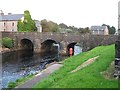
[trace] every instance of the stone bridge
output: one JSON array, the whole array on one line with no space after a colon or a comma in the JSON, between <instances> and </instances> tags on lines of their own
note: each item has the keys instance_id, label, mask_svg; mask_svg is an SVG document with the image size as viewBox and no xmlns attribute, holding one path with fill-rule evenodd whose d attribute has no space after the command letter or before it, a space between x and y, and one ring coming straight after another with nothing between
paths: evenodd
<instances>
[{"instance_id":1,"label":"stone bridge","mask_svg":"<svg viewBox=\"0 0 120 90\"><path fill-rule=\"evenodd\" d=\"M48 47L50 49L52 44L55 43L55 44L59 44L60 46L60 50L59 50L61 54L68 54L68 52L69 48L74 46L77 43L79 43L80 47L82 47L82 50L83 52L91 49L97 46L103 45L107 45L115 43L116 39L117 41L117 36L113 35L99 35L83 34L66 33L52 33L48 32L50 33L44 32L45 33L36 32L0 32L1 33L2 33L2 37L9 37L13 39L14 41L14 48L18 49L29 48L33 49L34 52L37 53L44 51L43 47Z\"/></svg>"}]
</instances>

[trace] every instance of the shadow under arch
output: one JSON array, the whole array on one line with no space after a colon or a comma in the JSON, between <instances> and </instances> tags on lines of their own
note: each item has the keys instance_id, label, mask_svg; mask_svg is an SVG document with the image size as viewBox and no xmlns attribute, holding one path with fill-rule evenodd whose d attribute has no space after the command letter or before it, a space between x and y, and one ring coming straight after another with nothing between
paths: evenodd
<instances>
[{"instance_id":1,"label":"shadow under arch","mask_svg":"<svg viewBox=\"0 0 120 90\"><path fill-rule=\"evenodd\" d=\"M24 38L26 39L22 39L20 43L21 43L21 47L22 49L26 49L27 50L28 49L33 51L34 50L34 46L31 40Z\"/></svg>"},{"instance_id":2,"label":"shadow under arch","mask_svg":"<svg viewBox=\"0 0 120 90\"><path fill-rule=\"evenodd\" d=\"M21 49L22 52L20 57L24 58L25 57L31 57L33 55L34 51L34 46L31 40L25 38L20 41Z\"/></svg>"},{"instance_id":3,"label":"shadow under arch","mask_svg":"<svg viewBox=\"0 0 120 90\"><path fill-rule=\"evenodd\" d=\"M41 55L44 56L44 55L47 56L52 55L50 56L57 54L58 54L58 46L55 46L59 44L54 40L50 39L48 39L46 40L45 41L41 43Z\"/></svg>"},{"instance_id":4,"label":"shadow under arch","mask_svg":"<svg viewBox=\"0 0 120 90\"><path fill-rule=\"evenodd\" d=\"M74 47L77 43L78 42L74 42L67 45L67 51L66 51L68 56L69 56L70 48L72 48L73 50L72 56L73 55L74 55Z\"/></svg>"}]
</instances>

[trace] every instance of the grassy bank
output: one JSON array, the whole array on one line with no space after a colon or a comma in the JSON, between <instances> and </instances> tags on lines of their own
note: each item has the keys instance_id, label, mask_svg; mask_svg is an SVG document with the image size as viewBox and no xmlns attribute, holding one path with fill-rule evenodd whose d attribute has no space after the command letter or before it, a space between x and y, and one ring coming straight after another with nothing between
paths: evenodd
<instances>
[{"instance_id":1,"label":"grassy bank","mask_svg":"<svg viewBox=\"0 0 120 90\"><path fill-rule=\"evenodd\" d=\"M8 84L8 88L13 88L19 85L23 84L28 80L32 79L35 75L32 74L18 79L14 82L9 82Z\"/></svg>"},{"instance_id":2,"label":"grassy bank","mask_svg":"<svg viewBox=\"0 0 120 90\"><path fill-rule=\"evenodd\" d=\"M117 88L118 86L118 81L113 79L105 79L101 73L101 72L106 71L112 61L114 60L114 45L110 45L108 46L103 46L97 47L90 51L86 52L83 53L76 56L71 57L65 60L64 59L63 66L59 70L55 72L45 79L40 82L39 82L32 88ZM70 73L70 72L76 68L81 64L91 58L96 57L94 56L99 56L96 61L86 67L82 68L83 69L76 71L78 72Z\"/></svg>"}]
</instances>

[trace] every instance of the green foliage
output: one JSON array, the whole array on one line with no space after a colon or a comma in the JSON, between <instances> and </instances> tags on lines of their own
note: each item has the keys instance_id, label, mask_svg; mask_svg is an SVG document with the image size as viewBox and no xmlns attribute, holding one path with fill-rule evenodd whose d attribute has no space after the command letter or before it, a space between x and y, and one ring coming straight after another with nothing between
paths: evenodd
<instances>
[{"instance_id":1,"label":"green foliage","mask_svg":"<svg viewBox=\"0 0 120 90\"><path fill-rule=\"evenodd\" d=\"M62 23L60 23L59 26L61 28L67 29L68 27L66 24Z\"/></svg>"},{"instance_id":2,"label":"green foliage","mask_svg":"<svg viewBox=\"0 0 120 90\"><path fill-rule=\"evenodd\" d=\"M48 21L45 19L40 21L42 22L41 23L43 32L58 32L59 29L57 23L51 22L53 21Z\"/></svg>"},{"instance_id":3,"label":"green foliage","mask_svg":"<svg viewBox=\"0 0 120 90\"><path fill-rule=\"evenodd\" d=\"M24 26L23 28L24 23L20 20L19 19L17 26L19 32L25 31L24 30Z\"/></svg>"},{"instance_id":4,"label":"green foliage","mask_svg":"<svg viewBox=\"0 0 120 90\"><path fill-rule=\"evenodd\" d=\"M84 28L79 28L79 32L82 33L90 33L90 31L88 27Z\"/></svg>"},{"instance_id":5,"label":"green foliage","mask_svg":"<svg viewBox=\"0 0 120 90\"><path fill-rule=\"evenodd\" d=\"M8 88L12 88L16 87L16 83L14 82L9 82L8 87Z\"/></svg>"},{"instance_id":6,"label":"green foliage","mask_svg":"<svg viewBox=\"0 0 120 90\"><path fill-rule=\"evenodd\" d=\"M109 31L109 34L115 34L116 30L117 29L113 26L111 27L108 25L104 24L101 26L107 26Z\"/></svg>"},{"instance_id":7,"label":"green foliage","mask_svg":"<svg viewBox=\"0 0 120 90\"><path fill-rule=\"evenodd\" d=\"M109 34L115 34L116 30L114 26L112 26L109 31Z\"/></svg>"},{"instance_id":8,"label":"green foliage","mask_svg":"<svg viewBox=\"0 0 120 90\"><path fill-rule=\"evenodd\" d=\"M21 20L18 21L18 26L17 24L18 30L18 31L23 32L28 32L37 31L37 28L35 24L34 20L32 20L31 16L28 10L27 10L25 11L24 12L24 20L23 21Z\"/></svg>"},{"instance_id":9,"label":"green foliage","mask_svg":"<svg viewBox=\"0 0 120 90\"><path fill-rule=\"evenodd\" d=\"M118 86L118 81L116 80L109 80L104 78L101 74L101 72L105 71L110 64L114 59L114 45L109 45L111 46L103 46L97 47L90 51L86 52L80 54L69 58L65 60L64 59L63 66L58 70L45 79L39 82L32 88L117 88ZM86 67L74 73L69 73L73 70L86 61L91 58L96 57L94 56L99 56L99 58L94 62Z\"/></svg>"},{"instance_id":10,"label":"green foliage","mask_svg":"<svg viewBox=\"0 0 120 90\"><path fill-rule=\"evenodd\" d=\"M66 24L62 23L59 24L59 28L60 30L58 31L66 33L90 33L89 27L83 28L78 28L74 26L67 26Z\"/></svg>"},{"instance_id":11,"label":"green foliage","mask_svg":"<svg viewBox=\"0 0 120 90\"><path fill-rule=\"evenodd\" d=\"M48 21L45 19L40 21L42 22L41 23L43 32L55 32L68 33L90 33L89 30L89 28L88 27L84 28L78 28L74 26L67 26L66 24L62 23L59 24L59 25L56 23L52 21Z\"/></svg>"},{"instance_id":12,"label":"green foliage","mask_svg":"<svg viewBox=\"0 0 120 90\"><path fill-rule=\"evenodd\" d=\"M2 45L7 48L12 48L13 46L13 40L12 39L8 37L4 37L2 40Z\"/></svg>"}]
</instances>

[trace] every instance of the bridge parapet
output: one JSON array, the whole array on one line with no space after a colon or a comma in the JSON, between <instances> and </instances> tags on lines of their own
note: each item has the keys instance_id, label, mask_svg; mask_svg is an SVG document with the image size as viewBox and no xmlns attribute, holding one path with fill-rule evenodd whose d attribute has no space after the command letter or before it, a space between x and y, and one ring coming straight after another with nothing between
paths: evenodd
<instances>
[{"instance_id":1,"label":"bridge parapet","mask_svg":"<svg viewBox=\"0 0 120 90\"><path fill-rule=\"evenodd\" d=\"M34 51L36 52L40 52L41 48L41 44L47 40L52 40L58 43L59 45L60 43L61 51L62 52L66 53L67 51L67 46L71 43L75 43L75 42L80 44L82 47L84 52L85 51L89 50L97 46L104 45L114 44L117 39L117 36L113 35L97 35L85 34L65 33L59 33L43 32L45 33L35 32L0 32L1 33L2 33L2 37L9 37L13 39L14 41L15 48L20 48L21 40L23 39L27 39L29 40L33 43L34 47Z\"/></svg>"}]
</instances>

